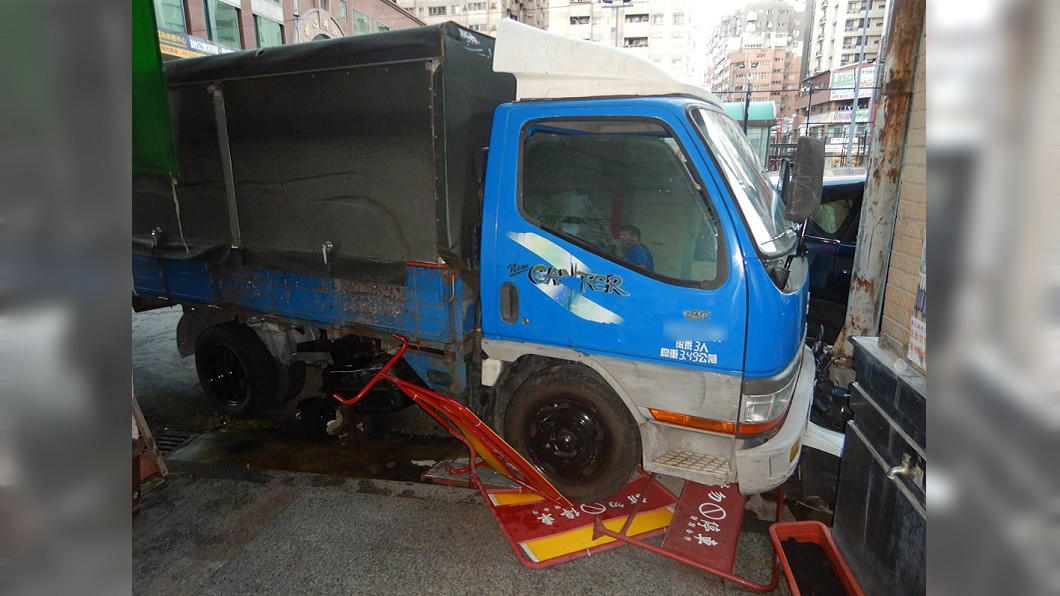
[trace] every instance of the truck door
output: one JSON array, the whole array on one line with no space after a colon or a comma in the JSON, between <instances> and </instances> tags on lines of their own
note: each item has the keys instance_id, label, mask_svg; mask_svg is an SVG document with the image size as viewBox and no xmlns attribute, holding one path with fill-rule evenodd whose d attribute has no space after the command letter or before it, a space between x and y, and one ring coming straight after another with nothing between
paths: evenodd
<instances>
[{"instance_id":1,"label":"truck door","mask_svg":"<svg viewBox=\"0 0 1060 596\"><path fill-rule=\"evenodd\" d=\"M680 111L644 109L632 117L602 116L615 112L522 106L498 114L491 146L491 172L485 200L482 264L483 327L485 338L569 348L585 353L667 367L654 370L635 365L649 384L668 378L676 384L682 370L727 377L726 388L734 397L709 407L710 382L670 392L670 396L636 398L636 405L647 408L660 404L693 415L725 419L735 415L744 348L747 300L739 247L715 180L722 180L698 152L685 150L694 142L682 124Z\"/></svg>"}]
</instances>

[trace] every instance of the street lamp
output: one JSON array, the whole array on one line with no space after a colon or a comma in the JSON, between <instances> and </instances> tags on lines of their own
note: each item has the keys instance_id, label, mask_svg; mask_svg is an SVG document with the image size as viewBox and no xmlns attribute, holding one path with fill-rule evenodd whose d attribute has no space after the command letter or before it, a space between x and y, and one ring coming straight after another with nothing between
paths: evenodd
<instances>
[{"instance_id":1,"label":"street lamp","mask_svg":"<svg viewBox=\"0 0 1060 596\"><path fill-rule=\"evenodd\" d=\"M746 137L749 121L749 108L751 97L751 84L749 75L745 72L745 97L744 106L743 131ZM757 68L760 63L756 61L750 61L750 68Z\"/></svg>"},{"instance_id":2,"label":"street lamp","mask_svg":"<svg viewBox=\"0 0 1060 596\"><path fill-rule=\"evenodd\" d=\"M802 85L801 91L809 94L807 103L806 126L806 136L810 136L810 117L812 106L812 98L814 89L814 85L811 81Z\"/></svg>"}]
</instances>

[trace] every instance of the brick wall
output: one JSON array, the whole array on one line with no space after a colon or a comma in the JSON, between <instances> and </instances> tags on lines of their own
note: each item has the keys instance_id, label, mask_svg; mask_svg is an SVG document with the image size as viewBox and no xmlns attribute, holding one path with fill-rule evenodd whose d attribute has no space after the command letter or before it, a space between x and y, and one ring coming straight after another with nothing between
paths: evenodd
<instances>
[{"instance_id":1,"label":"brick wall","mask_svg":"<svg viewBox=\"0 0 1060 596\"><path fill-rule=\"evenodd\" d=\"M926 222L926 153L925 138L927 117L925 64L926 60L926 39L922 38L917 62L914 92L904 155L897 216L885 294L880 340L881 346L902 356L907 353L910 323L914 308Z\"/></svg>"}]
</instances>

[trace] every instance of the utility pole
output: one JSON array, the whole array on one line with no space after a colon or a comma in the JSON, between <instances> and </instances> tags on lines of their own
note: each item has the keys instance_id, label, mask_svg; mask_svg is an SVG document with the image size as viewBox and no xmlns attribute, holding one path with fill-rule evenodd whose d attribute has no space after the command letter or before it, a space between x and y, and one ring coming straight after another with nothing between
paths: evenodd
<instances>
[{"instance_id":1,"label":"utility pole","mask_svg":"<svg viewBox=\"0 0 1060 596\"><path fill-rule=\"evenodd\" d=\"M882 83L877 110L881 117L873 122L868 161L869 169L858 233L845 325L834 346L834 353L842 363L848 363L852 353L851 344L845 339L852 336L879 335L884 293L897 208L903 152L913 94L916 60L924 32L925 0L891 0L888 7L887 42L877 62L883 73L878 76Z\"/></svg>"},{"instance_id":2,"label":"utility pole","mask_svg":"<svg viewBox=\"0 0 1060 596\"><path fill-rule=\"evenodd\" d=\"M851 112L851 120L848 135L848 140L846 152L846 168L852 167L852 158L854 139L856 134L857 116L859 101L861 76L867 42L868 33L869 15L871 8L872 0L864 0L864 15L860 49L859 54L858 63L855 70L854 93L853 104Z\"/></svg>"},{"instance_id":3,"label":"utility pole","mask_svg":"<svg viewBox=\"0 0 1060 596\"><path fill-rule=\"evenodd\" d=\"M619 49L619 22L620 10L628 6L633 0L601 0L602 3L614 11L614 46Z\"/></svg>"}]
</instances>

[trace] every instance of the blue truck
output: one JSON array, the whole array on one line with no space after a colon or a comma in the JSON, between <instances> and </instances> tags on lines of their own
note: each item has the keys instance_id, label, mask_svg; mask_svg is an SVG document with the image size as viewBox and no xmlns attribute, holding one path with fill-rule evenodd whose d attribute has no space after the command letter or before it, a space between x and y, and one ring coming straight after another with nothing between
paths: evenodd
<instances>
[{"instance_id":1,"label":"blue truck","mask_svg":"<svg viewBox=\"0 0 1060 596\"><path fill-rule=\"evenodd\" d=\"M176 337L181 356L194 356L203 390L225 414L247 415L299 393L307 366L320 367L324 392L356 391L395 347L393 333L410 339L403 375L467 405L540 469L572 501L595 502L620 490L636 467L709 484L736 482L747 495L781 485L796 465L810 405L815 363L804 345L808 273L797 230L813 183L812 166L794 172L805 181L776 190L764 175L739 127L711 94L674 80L650 64L611 48L570 40L504 21L495 40L452 24L178 61L165 67L180 177L133 179L134 307L183 306ZM409 405L382 388L356 407L380 412Z\"/></svg>"}]
</instances>

